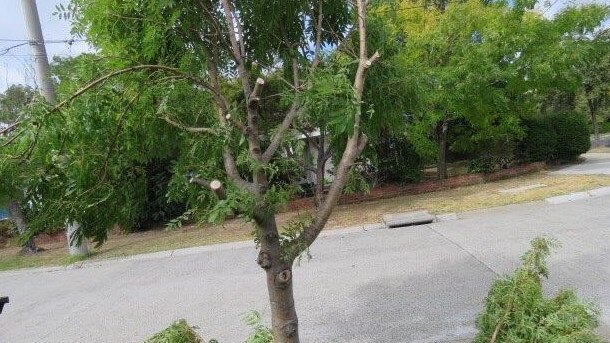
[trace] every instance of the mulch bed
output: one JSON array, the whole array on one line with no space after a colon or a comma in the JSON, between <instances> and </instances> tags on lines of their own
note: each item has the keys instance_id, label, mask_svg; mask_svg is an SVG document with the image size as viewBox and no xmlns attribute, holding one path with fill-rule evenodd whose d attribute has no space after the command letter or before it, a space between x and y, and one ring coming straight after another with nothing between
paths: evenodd
<instances>
[{"instance_id":1,"label":"mulch bed","mask_svg":"<svg viewBox=\"0 0 610 343\"><path fill-rule=\"evenodd\" d=\"M537 172L545 168L545 162L536 162L504 169L494 173L484 174L468 174L451 177L444 180L434 180L411 184L401 185L386 185L374 188L368 193L359 193L346 195L342 195L339 200L339 204L352 204L409 195L413 195L438 191L460 187L496 181L513 177ZM314 202L312 197L295 199L288 203L286 210L290 211L303 210L313 208Z\"/></svg>"}]
</instances>

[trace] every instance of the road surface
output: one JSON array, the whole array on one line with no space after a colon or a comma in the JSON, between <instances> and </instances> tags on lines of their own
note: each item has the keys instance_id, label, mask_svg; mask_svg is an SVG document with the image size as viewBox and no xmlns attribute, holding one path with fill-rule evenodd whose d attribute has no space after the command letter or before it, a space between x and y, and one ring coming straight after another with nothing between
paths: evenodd
<instances>
[{"instance_id":1,"label":"road surface","mask_svg":"<svg viewBox=\"0 0 610 343\"><path fill-rule=\"evenodd\" d=\"M587 153L580 156L584 159L582 163L563 166L552 172L552 174L603 174L607 175L610 174L610 153Z\"/></svg>"},{"instance_id":2,"label":"road surface","mask_svg":"<svg viewBox=\"0 0 610 343\"><path fill-rule=\"evenodd\" d=\"M520 256L534 237L546 235L559 239L565 245L551 258L549 279L545 286L549 293L564 287L574 287L582 297L600 305L602 312L600 332L610 340L610 209L610 196L580 201L554 205L543 202L509 206L460 214L458 220L400 229L356 228L332 232L319 239L312 248L313 259L295 268L297 306L300 317L301 334L303 342L388 342L462 342L475 336L474 320L482 305L491 282L499 274L509 273L518 265ZM22 343L87 342L139 342L179 318L186 318L207 339L215 337L222 343L243 342L248 332L239 315L257 309L269 318L263 274L255 264L256 253L251 243L233 243L136 257L128 260L108 261L85 265L81 268L16 271L0 273L0 290L12 300L0 317L0 342Z\"/></svg>"}]
</instances>

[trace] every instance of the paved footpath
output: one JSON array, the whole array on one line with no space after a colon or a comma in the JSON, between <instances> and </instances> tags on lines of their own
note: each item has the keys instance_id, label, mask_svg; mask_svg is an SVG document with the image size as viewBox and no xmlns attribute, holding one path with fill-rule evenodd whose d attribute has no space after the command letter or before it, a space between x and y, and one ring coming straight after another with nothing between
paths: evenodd
<instances>
[{"instance_id":1,"label":"paved footpath","mask_svg":"<svg viewBox=\"0 0 610 343\"><path fill-rule=\"evenodd\" d=\"M539 235L548 235L561 240L565 245L551 258L551 276L545 287L550 293L567 286L576 288L581 296L600 305L602 310L601 333L610 340L610 196L604 196L580 201L553 205L541 202L463 213L459 220L401 229L356 228L331 232L320 238L312 248L313 259L295 268L297 305L300 316L302 342L455 342L468 340L475 334L474 317L480 311L491 281L498 275L513 271L530 240ZM0 317L0 342L20 343L89 342L139 342L179 318L187 318L207 338L215 337L224 343L243 342L248 330L241 322L240 315L250 310L260 310L268 318L264 277L255 263L256 253L251 243L233 243L136 257L132 259L88 264L80 268L33 270L0 273L0 290L12 298Z\"/></svg>"}]
</instances>

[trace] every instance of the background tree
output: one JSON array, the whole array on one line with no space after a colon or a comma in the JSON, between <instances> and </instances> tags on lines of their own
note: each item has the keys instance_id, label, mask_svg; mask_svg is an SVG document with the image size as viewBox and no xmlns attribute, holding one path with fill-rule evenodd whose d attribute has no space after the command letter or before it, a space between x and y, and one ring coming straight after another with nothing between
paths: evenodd
<instances>
[{"instance_id":1,"label":"background tree","mask_svg":"<svg viewBox=\"0 0 610 343\"><path fill-rule=\"evenodd\" d=\"M591 56L591 61L589 61L584 69L584 79L582 89L593 128L595 144L597 147L601 144L599 124L599 111L610 104L610 28L597 33L593 41L595 48Z\"/></svg>"},{"instance_id":2,"label":"background tree","mask_svg":"<svg viewBox=\"0 0 610 343\"><path fill-rule=\"evenodd\" d=\"M0 182L0 204L7 207L10 218L14 222L23 244L23 252L32 253L37 252L37 248L32 236L28 234L28 225L26 216L23 210L24 206L23 200L25 190L22 183L24 180L23 175L26 174L22 163L16 163L12 157L14 149L7 155L3 156L0 160L0 174L2 179ZM12 85L0 95L0 120L5 126L2 131L2 136L8 141L16 138L20 133L14 132L18 122L24 118L27 112L27 106L34 100L35 92L31 87L22 85ZM5 158L10 155L12 158Z\"/></svg>"},{"instance_id":3,"label":"background tree","mask_svg":"<svg viewBox=\"0 0 610 343\"><path fill-rule=\"evenodd\" d=\"M608 8L600 5L590 5L578 8L570 7L551 20L529 10L534 3L517 3L514 7L502 2L485 3L480 1L449 3L443 10L397 1L384 3L379 12L378 19L393 31L395 38L401 45L395 62L401 66L403 77L409 85L411 102L404 105L403 110L411 118L406 133L420 157L437 162L439 178L447 177L447 154L449 150L474 156L512 161L517 142L524 136L521 121L543 113L557 112L559 104L552 106L556 94L576 93L581 82L579 67L588 59L593 47L587 37L608 14Z\"/></svg>"}]
</instances>

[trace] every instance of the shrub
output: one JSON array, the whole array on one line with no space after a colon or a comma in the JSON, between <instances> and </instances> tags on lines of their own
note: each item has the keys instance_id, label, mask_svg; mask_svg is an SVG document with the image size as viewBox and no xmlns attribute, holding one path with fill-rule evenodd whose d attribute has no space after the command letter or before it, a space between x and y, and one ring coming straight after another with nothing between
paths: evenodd
<instances>
[{"instance_id":1,"label":"shrub","mask_svg":"<svg viewBox=\"0 0 610 343\"><path fill-rule=\"evenodd\" d=\"M588 122L584 116L576 114L562 114L553 116L553 124L557 137L557 158L563 160L571 160L576 158L581 154L587 152L591 147L591 145Z\"/></svg>"},{"instance_id":2,"label":"shrub","mask_svg":"<svg viewBox=\"0 0 610 343\"><path fill-rule=\"evenodd\" d=\"M205 343L194 330L188 324L184 319L182 319L175 322L170 326L164 330L156 334L144 342L147 343Z\"/></svg>"},{"instance_id":3,"label":"shrub","mask_svg":"<svg viewBox=\"0 0 610 343\"><path fill-rule=\"evenodd\" d=\"M589 125L585 117L579 114L567 113L563 113L546 116L541 118L525 121L525 137L521 142L519 149L522 160L532 161L573 160L590 149L591 145L589 130Z\"/></svg>"},{"instance_id":4,"label":"shrub","mask_svg":"<svg viewBox=\"0 0 610 343\"><path fill-rule=\"evenodd\" d=\"M598 311L591 306L580 301L572 290L562 290L551 299L544 298L541 280L549 276L546 261L552 248L558 245L555 241L542 238L533 239L531 249L522 257L523 265L516 270L513 274L503 279L497 280L493 283L486 299L485 309L479 316L477 320L478 333L473 343L505 342L510 343L530 342L535 343L596 343L604 341L594 333L594 329L597 325Z\"/></svg>"},{"instance_id":5,"label":"shrub","mask_svg":"<svg viewBox=\"0 0 610 343\"><path fill-rule=\"evenodd\" d=\"M13 236L15 232L14 227L14 225L12 221L8 219L3 219L1 220L0 221L0 238L4 237L8 238Z\"/></svg>"},{"instance_id":6,"label":"shrub","mask_svg":"<svg viewBox=\"0 0 610 343\"><path fill-rule=\"evenodd\" d=\"M525 130L525 136L519 147L519 154L521 159L528 162L539 161L550 161L555 159L557 155L557 134L552 124L552 119L548 117L546 118L529 120L524 122Z\"/></svg>"},{"instance_id":7,"label":"shrub","mask_svg":"<svg viewBox=\"0 0 610 343\"><path fill-rule=\"evenodd\" d=\"M468 173L490 173L495 170L496 162L494 158L489 156L484 156L470 160L468 167Z\"/></svg>"}]
</instances>

